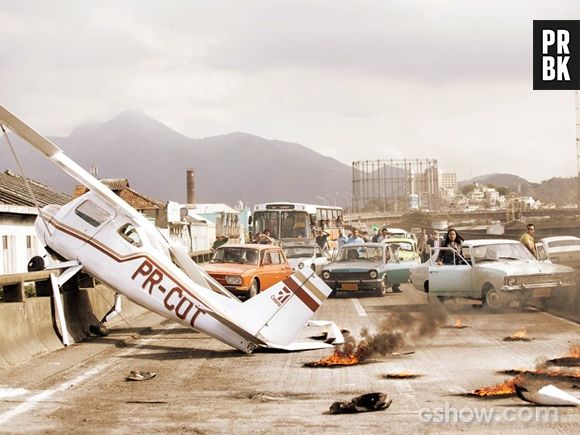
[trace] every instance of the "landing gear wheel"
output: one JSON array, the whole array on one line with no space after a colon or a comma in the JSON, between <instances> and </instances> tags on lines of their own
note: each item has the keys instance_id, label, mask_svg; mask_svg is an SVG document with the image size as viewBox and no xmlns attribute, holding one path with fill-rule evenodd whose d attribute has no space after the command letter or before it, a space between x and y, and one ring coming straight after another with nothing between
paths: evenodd
<instances>
[{"instance_id":1,"label":"landing gear wheel","mask_svg":"<svg viewBox=\"0 0 580 435\"><path fill-rule=\"evenodd\" d=\"M388 281L386 275L381 281L380 286L377 290L377 292L378 296L382 297L386 295L387 293L388 285Z\"/></svg>"},{"instance_id":2,"label":"landing gear wheel","mask_svg":"<svg viewBox=\"0 0 580 435\"><path fill-rule=\"evenodd\" d=\"M400 284L394 284L393 283L392 288L393 293L402 293L402 291L400 289Z\"/></svg>"},{"instance_id":3,"label":"landing gear wheel","mask_svg":"<svg viewBox=\"0 0 580 435\"><path fill-rule=\"evenodd\" d=\"M254 278L252 281L251 285L247 293L247 297L248 299L253 297L257 295L259 291L259 286L258 281Z\"/></svg>"},{"instance_id":4,"label":"landing gear wheel","mask_svg":"<svg viewBox=\"0 0 580 435\"><path fill-rule=\"evenodd\" d=\"M108 336L108 330L106 326L102 324L98 323L100 324L96 324L90 325L89 330L92 334L102 337L104 337Z\"/></svg>"},{"instance_id":5,"label":"landing gear wheel","mask_svg":"<svg viewBox=\"0 0 580 435\"><path fill-rule=\"evenodd\" d=\"M40 271L44 270L45 264L43 257L39 256L33 256L28 263L27 268L28 272Z\"/></svg>"},{"instance_id":6,"label":"landing gear wheel","mask_svg":"<svg viewBox=\"0 0 580 435\"><path fill-rule=\"evenodd\" d=\"M493 310L497 310L501 309L504 305L504 301L502 295L493 287L491 287L484 291L483 300L484 305Z\"/></svg>"}]
</instances>

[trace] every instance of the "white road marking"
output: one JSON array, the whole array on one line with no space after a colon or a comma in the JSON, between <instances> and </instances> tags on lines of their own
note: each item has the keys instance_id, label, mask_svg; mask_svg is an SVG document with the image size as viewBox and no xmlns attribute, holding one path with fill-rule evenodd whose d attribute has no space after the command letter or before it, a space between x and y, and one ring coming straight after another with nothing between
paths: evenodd
<instances>
[{"instance_id":1,"label":"white road marking","mask_svg":"<svg viewBox=\"0 0 580 435\"><path fill-rule=\"evenodd\" d=\"M94 376L110 366L117 362L117 357L107 362L100 364L71 380L63 383L55 389L45 390L35 395L30 397L24 402L12 409L0 414L0 427L7 422L16 416L29 411L39 403L49 398L56 393L70 389ZM118 356L121 357L136 351L136 349L130 349Z\"/></svg>"},{"instance_id":2,"label":"white road marking","mask_svg":"<svg viewBox=\"0 0 580 435\"><path fill-rule=\"evenodd\" d=\"M353 298L351 300L357 312L360 317L367 317L367 313L366 312L361 304L358 299Z\"/></svg>"},{"instance_id":3,"label":"white road marking","mask_svg":"<svg viewBox=\"0 0 580 435\"><path fill-rule=\"evenodd\" d=\"M0 399L15 397L22 395L23 395L29 392L27 389L21 388L0 388Z\"/></svg>"}]
</instances>

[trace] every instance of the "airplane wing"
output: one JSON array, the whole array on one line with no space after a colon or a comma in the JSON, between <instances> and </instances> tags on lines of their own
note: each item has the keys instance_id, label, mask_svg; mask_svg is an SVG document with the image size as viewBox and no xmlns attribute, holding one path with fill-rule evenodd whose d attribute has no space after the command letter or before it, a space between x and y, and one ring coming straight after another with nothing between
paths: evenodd
<instances>
[{"instance_id":1,"label":"airplane wing","mask_svg":"<svg viewBox=\"0 0 580 435\"><path fill-rule=\"evenodd\" d=\"M65 172L92 191L97 194L120 212L140 223L147 222L145 218L114 193L107 187L88 172L64 154L60 148L37 132L0 104L0 123L6 126L16 134L29 143L48 158Z\"/></svg>"}]
</instances>

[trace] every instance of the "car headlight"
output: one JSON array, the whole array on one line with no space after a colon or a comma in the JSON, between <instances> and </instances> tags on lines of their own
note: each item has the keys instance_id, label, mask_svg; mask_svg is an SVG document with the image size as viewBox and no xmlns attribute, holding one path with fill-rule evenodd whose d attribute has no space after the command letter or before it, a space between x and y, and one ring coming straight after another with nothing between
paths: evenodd
<instances>
[{"instance_id":1,"label":"car headlight","mask_svg":"<svg viewBox=\"0 0 580 435\"><path fill-rule=\"evenodd\" d=\"M298 264L298 267L299 269L303 269L305 265L303 264L305 263L301 262Z\"/></svg>"},{"instance_id":2,"label":"car headlight","mask_svg":"<svg viewBox=\"0 0 580 435\"><path fill-rule=\"evenodd\" d=\"M230 285L241 285L242 283L242 277L238 276L226 276L226 283Z\"/></svg>"},{"instance_id":3,"label":"car headlight","mask_svg":"<svg viewBox=\"0 0 580 435\"><path fill-rule=\"evenodd\" d=\"M377 278L378 274L377 271L372 270L371 272L370 270L370 278L373 279Z\"/></svg>"},{"instance_id":4,"label":"car headlight","mask_svg":"<svg viewBox=\"0 0 580 435\"><path fill-rule=\"evenodd\" d=\"M512 286L516 284L517 284L517 278L515 277L507 277L506 279L506 283L508 286Z\"/></svg>"},{"instance_id":5,"label":"car headlight","mask_svg":"<svg viewBox=\"0 0 580 435\"><path fill-rule=\"evenodd\" d=\"M323 278L325 279L329 279L330 277L330 272L326 271L324 271L322 275Z\"/></svg>"}]
</instances>

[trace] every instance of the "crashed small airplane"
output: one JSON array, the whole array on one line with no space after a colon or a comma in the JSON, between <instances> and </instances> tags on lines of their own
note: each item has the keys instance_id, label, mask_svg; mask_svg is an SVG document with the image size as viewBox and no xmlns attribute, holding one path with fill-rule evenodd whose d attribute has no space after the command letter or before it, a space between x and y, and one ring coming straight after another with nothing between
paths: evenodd
<instances>
[{"instance_id":1,"label":"crashed small airplane","mask_svg":"<svg viewBox=\"0 0 580 435\"><path fill-rule=\"evenodd\" d=\"M184 247L171 245L153 224L85 170L64 154L62 150L0 105L0 123L28 142L64 171L89 189L87 193L62 206L49 205L41 209L35 223L36 232L51 254L61 261L59 268L64 269L60 276L51 275L54 293L60 297L59 288L66 280L83 270L134 302L173 321L207 334L243 352L250 353L261 347L288 350L304 350L328 347L345 342L338 327L331 328L332 342L295 342L298 335L331 292L330 288L309 269L297 270L294 274L243 303L202 270L189 256ZM96 327L106 331L104 324L121 311L121 299L117 293L114 306Z\"/></svg>"}]
</instances>

